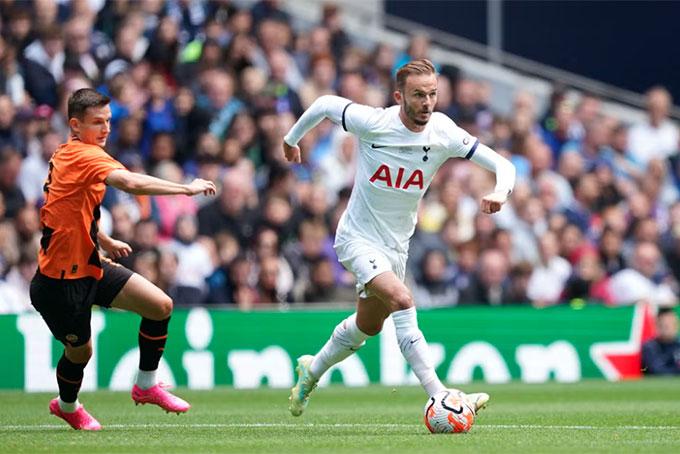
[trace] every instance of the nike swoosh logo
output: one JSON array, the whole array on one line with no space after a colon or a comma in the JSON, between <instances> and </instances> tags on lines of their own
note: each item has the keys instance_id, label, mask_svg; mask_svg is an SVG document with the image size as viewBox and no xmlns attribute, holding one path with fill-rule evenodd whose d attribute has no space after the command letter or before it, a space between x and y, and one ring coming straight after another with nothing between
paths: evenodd
<instances>
[{"instance_id":1,"label":"nike swoosh logo","mask_svg":"<svg viewBox=\"0 0 680 454\"><path fill-rule=\"evenodd\" d=\"M373 144L370 146L374 149L384 148L388 146L384 145L379 145Z\"/></svg>"},{"instance_id":2,"label":"nike swoosh logo","mask_svg":"<svg viewBox=\"0 0 680 454\"><path fill-rule=\"evenodd\" d=\"M415 344L413 343L420 341L418 340L422 339L422 337L420 338L418 338L414 340L410 341L410 344Z\"/></svg>"}]
</instances>

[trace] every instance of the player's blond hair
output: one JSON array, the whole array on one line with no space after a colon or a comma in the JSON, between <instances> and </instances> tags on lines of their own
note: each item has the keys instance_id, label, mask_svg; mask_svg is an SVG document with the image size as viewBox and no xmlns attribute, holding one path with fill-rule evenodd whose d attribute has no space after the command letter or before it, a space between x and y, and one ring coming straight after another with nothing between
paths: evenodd
<instances>
[{"instance_id":1,"label":"player's blond hair","mask_svg":"<svg viewBox=\"0 0 680 454\"><path fill-rule=\"evenodd\" d=\"M433 64L427 59L421 59L408 62L397 70L396 79L396 87L398 91L403 92L407 77L411 75L420 74L427 75L436 74L436 70Z\"/></svg>"}]
</instances>

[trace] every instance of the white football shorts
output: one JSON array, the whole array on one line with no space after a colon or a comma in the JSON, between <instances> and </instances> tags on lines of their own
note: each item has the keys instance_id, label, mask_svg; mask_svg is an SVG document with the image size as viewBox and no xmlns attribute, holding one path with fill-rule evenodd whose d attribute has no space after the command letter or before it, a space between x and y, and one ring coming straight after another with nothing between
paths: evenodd
<instances>
[{"instance_id":1,"label":"white football shorts","mask_svg":"<svg viewBox=\"0 0 680 454\"><path fill-rule=\"evenodd\" d=\"M357 292L360 298L367 298L375 295L364 286L378 275L387 271L392 271L403 282L405 278L406 263L408 256L406 253L402 253L384 248L380 248L375 245L361 241L350 241L337 246L336 244L335 248L340 261L346 269L353 273L357 282L356 286Z\"/></svg>"}]
</instances>

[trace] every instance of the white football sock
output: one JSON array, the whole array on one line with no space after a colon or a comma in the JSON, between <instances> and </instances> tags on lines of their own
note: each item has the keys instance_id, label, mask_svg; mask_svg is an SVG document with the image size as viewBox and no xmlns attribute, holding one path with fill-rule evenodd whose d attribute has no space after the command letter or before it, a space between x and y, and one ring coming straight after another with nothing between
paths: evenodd
<instances>
[{"instance_id":1,"label":"white football sock","mask_svg":"<svg viewBox=\"0 0 680 454\"><path fill-rule=\"evenodd\" d=\"M157 384L156 378L156 374L157 370L150 371L146 371L138 370L136 382L137 386L142 389L149 389L153 387Z\"/></svg>"},{"instance_id":2,"label":"white football sock","mask_svg":"<svg viewBox=\"0 0 680 454\"><path fill-rule=\"evenodd\" d=\"M79 408L80 404L77 398L74 402L65 402L59 397L58 401L60 409L64 412L67 413L73 413Z\"/></svg>"},{"instance_id":3,"label":"white football sock","mask_svg":"<svg viewBox=\"0 0 680 454\"><path fill-rule=\"evenodd\" d=\"M356 313L354 313L336 327L331 337L324 346L315 356L310 367L310 372L313 377L318 380L331 366L340 362L354 353L365 344L365 340L370 336L362 332L358 327L356 323Z\"/></svg>"},{"instance_id":4,"label":"white football sock","mask_svg":"<svg viewBox=\"0 0 680 454\"><path fill-rule=\"evenodd\" d=\"M418 327L416 311L415 306L411 308L394 312L393 311L392 316L396 331L397 340L403 355L429 396L431 396L446 389L437 376L435 371L428 346L423 334Z\"/></svg>"}]
</instances>

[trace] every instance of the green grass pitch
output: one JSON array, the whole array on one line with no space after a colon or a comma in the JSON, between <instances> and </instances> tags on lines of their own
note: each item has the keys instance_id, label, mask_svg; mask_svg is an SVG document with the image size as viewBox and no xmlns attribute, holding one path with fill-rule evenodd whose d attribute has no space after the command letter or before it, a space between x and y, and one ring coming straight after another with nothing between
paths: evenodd
<instances>
[{"instance_id":1,"label":"green grass pitch","mask_svg":"<svg viewBox=\"0 0 680 454\"><path fill-rule=\"evenodd\" d=\"M485 391L491 394L490 407L480 412L470 433L457 435L430 435L423 422L423 408L427 400L422 388L373 386L359 389L333 386L316 390L305 414L296 419L287 412L287 390L238 390L223 388L203 392L180 389L176 392L191 402L194 407L185 415L167 414L157 407L148 405L135 407L128 393L108 392L83 393L80 399L105 428L100 432L78 432L71 429L61 420L48 414L48 403L53 394L29 394L17 391L0 391L0 452L53 452L76 453L121 452L185 452L292 453L311 452L334 453L467 453L544 452L559 453L608 452L671 453L680 450L680 381L674 378L615 383L593 380L572 384L552 384L531 385L516 383L497 385L477 383L460 387L466 392Z\"/></svg>"}]
</instances>

